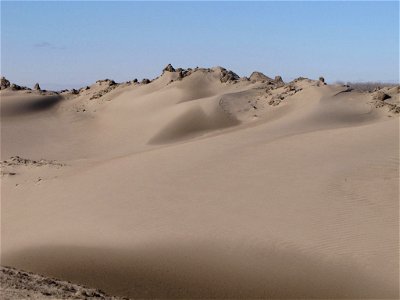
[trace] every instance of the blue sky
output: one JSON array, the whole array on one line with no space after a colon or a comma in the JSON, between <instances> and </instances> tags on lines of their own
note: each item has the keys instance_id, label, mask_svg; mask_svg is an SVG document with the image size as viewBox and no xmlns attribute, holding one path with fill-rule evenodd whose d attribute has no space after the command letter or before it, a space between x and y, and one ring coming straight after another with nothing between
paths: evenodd
<instances>
[{"instance_id":1,"label":"blue sky","mask_svg":"<svg viewBox=\"0 0 400 300\"><path fill-rule=\"evenodd\" d=\"M220 65L232 70L244 77L256 69L270 76L281 75L286 81L301 76L316 78L321 75L328 81L399 81L399 2L304 2L105 2L59 2L1 2L1 73L15 83L31 86L36 82L49 89L77 87L105 78L123 81L145 77L152 78L158 76L165 65L171 63L177 67L208 67Z\"/></svg>"}]
</instances>

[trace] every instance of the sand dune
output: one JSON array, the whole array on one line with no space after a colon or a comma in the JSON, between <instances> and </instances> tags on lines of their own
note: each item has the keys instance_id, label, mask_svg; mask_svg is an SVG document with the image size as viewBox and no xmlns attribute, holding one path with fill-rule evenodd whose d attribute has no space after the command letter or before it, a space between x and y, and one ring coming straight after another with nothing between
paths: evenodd
<instances>
[{"instance_id":1,"label":"sand dune","mask_svg":"<svg viewBox=\"0 0 400 300\"><path fill-rule=\"evenodd\" d=\"M1 91L2 119L2 161L17 156L37 161L57 161L59 168L46 164L7 165L2 181L2 264L99 288L110 294L135 298L151 297L220 298L399 298L398 224L399 158L399 88L382 88L388 98L381 101L376 93L361 93L340 85L325 85L322 81L300 78L287 84L255 72L250 79L236 77L233 72L218 67L208 69L168 69L150 83L100 81L87 88L50 95L39 91Z\"/></svg>"}]
</instances>

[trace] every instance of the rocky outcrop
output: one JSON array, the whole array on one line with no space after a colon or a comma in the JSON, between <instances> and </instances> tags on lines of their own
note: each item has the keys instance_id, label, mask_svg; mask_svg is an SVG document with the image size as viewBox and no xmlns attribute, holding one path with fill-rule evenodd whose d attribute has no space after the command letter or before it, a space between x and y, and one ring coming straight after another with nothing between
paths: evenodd
<instances>
[{"instance_id":1,"label":"rocky outcrop","mask_svg":"<svg viewBox=\"0 0 400 300\"><path fill-rule=\"evenodd\" d=\"M228 70L224 68L220 68L221 72L220 80L222 83L231 82L235 82L239 80L240 78L237 74L232 71Z\"/></svg>"},{"instance_id":2,"label":"rocky outcrop","mask_svg":"<svg viewBox=\"0 0 400 300\"><path fill-rule=\"evenodd\" d=\"M279 87L284 86L285 84L281 76L277 75L276 77L275 75L274 82L277 87Z\"/></svg>"},{"instance_id":3,"label":"rocky outcrop","mask_svg":"<svg viewBox=\"0 0 400 300\"><path fill-rule=\"evenodd\" d=\"M6 160L0 162L0 166L4 167L5 166L18 166L22 165L27 166L63 166L65 165L54 160L44 160L46 159L34 160L28 159L17 156L12 156L14 157L10 157L10 159Z\"/></svg>"},{"instance_id":4,"label":"rocky outcrop","mask_svg":"<svg viewBox=\"0 0 400 300\"><path fill-rule=\"evenodd\" d=\"M90 89L90 87L88 86L84 87L83 87L79 89L79 93L83 92Z\"/></svg>"},{"instance_id":5,"label":"rocky outcrop","mask_svg":"<svg viewBox=\"0 0 400 300\"><path fill-rule=\"evenodd\" d=\"M399 114L400 112L400 106L398 100L400 89L399 87L395 87L391 88L386 87L373 93L372 96L373 102L372 102L375 106L377 108L382 108L384 107L388 109L390 113Z\"/></svg>"},{"instance_id":6,"label":"rocky outcrop","mask_svg":"<svg viewBox=\"0 0 400 300\"><path fill-rule=\"evenodd\" d=\"M149 84L151 81L149 79L145 78L141 81L141 84Z\"/></svg>"},{"instance_id":7,"label":"rocky outcrop","mask_svg":"<svg viewBox=\"0 0 400 300\"><path fill-rule=\"evenodd\" d=\"M109 296L99 289L95 289L52 278L46 277L36 274L2 266L0 269L0 294L2 299L7 299L11 300L24 299L40 300L47 299L57 300L66 299L84 299L89 300L93 299L102 300L109 300L128 299Z\"/></svg>"},{"instance_id":8,"label":"rocky outcrop","mask_svg":"<svg viewBox=\"0 0 400 300\"><path fill-rule=\"evenodd\" d=\"M113 85L110 85L106 88L92 95L89 100L97 99L102 97L108 93L110 92L118 86L115 84L111 84Z\"/></svg>"},{"instance_id":9,"label":"rocky outcrop","mask_svg":"<svg viewBox=\"0 0 400 300\"><path fill-rule=\"evenodd\" d=\"M192 69L189 68L189 69L188 69L179 68L175 70L178 72L178 80L180 80L190 75L191 73L192 75Z\"/></svg>"},{"instance_id":10,"label":"rocky outcrop","mask_svg":"<svg viewBox=\"0 0 400 300\"><path fill-rule=\"evenodd\" d=\"M40 91L41 89L39 83L36 83L34 86L34 90Z\"/></svg>"},{"instance_id":11,"label":"rocky outcrop","mask_svg":"<svg viewBox=\"0 0 400 300\"><path fill-rule=\"evenodd\" d=\"M3 76L1 77L0 90L2 90L10 87L10 85L11 85L9 80L8 80Z\"/></svg>"},{"instance_id":12,"label":"rocky outcrop","mask_svg":"<svg viewBox=\"0 0 400 300\"><path fill-rule=\"evenodd\" d=\"M383 101L388 99L392 97L390 96L384 92L382 91L379 91L375 92L375 93L373 97L374 100Z\"/></svg>"},{"instance_id":13,"label":"rocky outcrop","mask_svg":"<svg viewBox=\"0 0 400 300\"><path fill-rule=\"evenodd\" d=\"M113 80L109 79L106 79L102 80L97 80L96 83L99 83L101 85L105 84L109 86L117 85L115 84L117 83Z\"/></svg>"},{"instance_id":14,"label":"rocky outcrop","mask_svg":"<svg viewBox=\"0 0 400 300\"><path fill-rule=\"evenodd\" d=\"M256 71L250 75L249 80L253 82L271 82L272 80L272 79L260 72Z\"/></svg>"},{"instance_id":15,"label":"rocky outcrop","mask_svg":"<svg viewBox=\"0 0 400 300\"><path fill-rule=\"evenodd\" d=\"M274 82L277 83L284 83L284 82L281 76L277 75L276 77L275 75Z\"/></svg>"},{"instance_id":16,"label":"rocky outcrop","mask_svg":"<svg viewBox=\"0 0 400 300\"><path fill-rule=\"evenodd\" d=\"M176 71L174 67L170 64L168 64L163 70L163 72L167 72L165 71L170 72L174 72Z\"/></svg>"},{"instance_id":17,"label":"rocky outcrop","mask_svg":"<svg viewBox=\"0 0 400 300\"><path fill-rule=\"evenodd\" d=\"M10 87L11 89L15 91L22 90L22 87L16 84L12 83Z\"/></svg>"},{"instance_id":18,"label":"rocky outcrop","mask_svg":"<svg viewBox=\"0 0 400 300\"><path fill-rule=\"evenodd\" d=\"M320 76L322 77L319 77L319 80L317 84L318 86L322 86L326 85L324 77Z\"/></svg>"},{"instance_id":19,"label":"rocky outcrop","mask_svg":"<svg viewBox=\"0 0 400 300\"><path fill-rule=\"evenodd\" d=\"M11 89L11 90L15 91L26 90L30 90L30 88L24 86L20 86L16 84L12 83L10 87Z\"/></svg>"}]
</instances>

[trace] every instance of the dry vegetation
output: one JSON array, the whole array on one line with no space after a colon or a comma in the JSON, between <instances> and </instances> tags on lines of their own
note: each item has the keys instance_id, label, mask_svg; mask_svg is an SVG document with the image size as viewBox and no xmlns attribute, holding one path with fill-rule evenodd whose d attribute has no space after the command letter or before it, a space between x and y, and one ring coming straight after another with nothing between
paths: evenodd
<instances>
[{"instance_id":1,"label":"dry vegetation","mask_svg":"<svg viewBox=\"0 0 400 300\"><path fill-rule=\"evenodd\" d=\"M394 83L376 82L349 82L337 81L336 84L346 85L350 87L354 90L366 92L372 92L376 90L378 90L384 87L393 87L399 85L398 83Z\"/></svg>"}]
</instances>

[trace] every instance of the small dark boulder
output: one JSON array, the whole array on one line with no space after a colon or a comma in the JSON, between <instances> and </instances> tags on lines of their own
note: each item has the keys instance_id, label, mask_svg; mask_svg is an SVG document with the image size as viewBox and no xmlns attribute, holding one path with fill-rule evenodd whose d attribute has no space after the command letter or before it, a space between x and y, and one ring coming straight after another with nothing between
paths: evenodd
<instances>
[{"instance_id":1,"label":"small dark boulder","mask_svg":"<svg viewBox=\"0 0 400 300\"><path fill-rule=\"evenodd\" d=\"M140 82L143 84L149 84L151 81L149 79L145 78Z\"/></svg>"},{"instance_id":2,"label":"small dark boulder","mask_svg":"<svg viewBox=\"0 0 400 300\"><path fill-rule=\"evenodd\" d=\"M320 76L322 77L319 77L318 87L319 86L321 86L326 85L324 77Z\"/></svg>"},{"instance_id":3,"label":"small dark boulder","mask_svg":"<svg viewBox=\"0 0 400 300\"><path fill-rule=\"evenodd\" d=\"M36 83L34 86L34 90L40 91L41 89L39 83Z\"/></svg>"}]
</instances>

